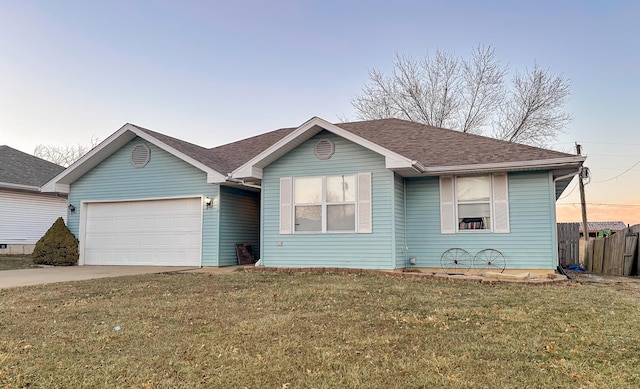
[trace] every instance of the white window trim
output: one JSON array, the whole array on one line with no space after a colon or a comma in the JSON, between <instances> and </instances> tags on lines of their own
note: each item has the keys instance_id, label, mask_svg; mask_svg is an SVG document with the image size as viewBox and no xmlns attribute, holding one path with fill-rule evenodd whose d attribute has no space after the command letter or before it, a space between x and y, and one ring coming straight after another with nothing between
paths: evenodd
<instances>
[{"instance_id":1,"label":"white window trim","mask_svg":"<svg viewBox=\"0 0 640 389\"><path fill-rule=\"evenodd\" d=\"M341 175L313 176L304 176L292 177L292 200L293 234L300 234L339 233L355 233L357 229L358 223L357 201L358 195L358 191L357 174L344 174L344 176L354 176L356 184L356 200L352 201L338 202L328 202L326 194L327 190L327 177L336 177ZM355 207L354 222L354 230L328 230L327 226L328 222L328 206L333 205L351 205L352 203ZM299 178L317 178L321 179L321 202L304 203L296 203L295 198L295 181ZM296 208L299 207L310 206L321 206L321 231L296 231L295 222Z\"/></svg>"},{"instance_id":2,"label":"white window trim","mask_svg":"<svg viewBox=\"0 0 640 389\"><path fill-rule=\"evenodd\" d=\"M467 230L459 228L458 207L459 204L486 204L486 201L473 201L459 203L457 197L456 182L458 177L465 177L463 176L441 176L439 181L440 189L440 205L441 227L441 234L465 234L510 233L509 209L508 188L508 177L507 173L494 174L489 174L490 180L490 191L489 195L490 215L490 222L485 229L471 229ZM497 213L498 207L504 220L498 220ZM502 181L500 185L496 185L499 179ZM503 189L503 193L496 192Z\"/></svg>"},{"instance_id":3,"label":"white window trim","mask_svg":"<svg viewBox=\"0 0 640 389\"><path fill-rule=\"evenodd\" d=\"M454 176L454 189L453 187L454 198L455 225L456 233L482 233L493 232L493 217L494 213L493 200L493 176L490 174L486 175L460 176ZM489 176L489 200L461 201L458 200L458 193L457 191L458 179L462 177L479 177L482 176ZM468 204L489 204L490 213L489 216L491 223L485 223L486 228L480 229L460 229L459 205L465 205Z\"/></svg>"},{"instance_id":4,"label":"white window trim","mask_svg":"<svg viewBox=\"0 0 640 389\"><path fill-rule=\"evenodd\" d=\"M326 186L327 177L331 177L340 176L340 174L333 174L322 176L307 176L285 177L280 178L280 234L298 234L302 235L315 234L355 234L372 233L371 206L372 202L371 173L352 173L343 175L353 175L355 178L356 192L354 201L326 202ZM355 206L354 224L355 228L352 230L327 230L327 224L328 218L327 207L331 205L353 205ZM321 202L311 203L295 203L295 178L322 178L322 198ZM296 231L295 226L296 206L321 206L321 231ZM290 203L284 204L285 199L289 199ZM368 186L368 188L360 188L363 184Z\"/></svg>"}]
</instances>

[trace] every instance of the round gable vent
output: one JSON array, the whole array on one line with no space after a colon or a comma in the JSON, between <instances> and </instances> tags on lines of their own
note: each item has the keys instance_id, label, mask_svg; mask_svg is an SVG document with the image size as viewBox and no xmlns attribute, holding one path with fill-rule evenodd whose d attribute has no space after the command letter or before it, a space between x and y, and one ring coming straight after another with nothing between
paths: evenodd
<instances>
[{"instance_id":1,"label":"round gable vent","mask_svg":"<svg viewBox=\"0 0 640 389\"><path fill-rule=\"evenodd\" d=\"M138 168L142 168L146 166L150 159L150 149L145 143L141 143L136 145L133 149L131 153L131 162L134 167Z\"/></svg>"},{"instance_id":2,"label":"round gable vent","mask_svg":"<svg viewBox=\"0 0 640 389\"><path fill-rule=\"evenodd\" d=\"M314 149L314 153L317 158L321 160L329 160L334 153L335 149L334 143L329 139L320 139L316 144Z\"/></svg>"}]
</instances>

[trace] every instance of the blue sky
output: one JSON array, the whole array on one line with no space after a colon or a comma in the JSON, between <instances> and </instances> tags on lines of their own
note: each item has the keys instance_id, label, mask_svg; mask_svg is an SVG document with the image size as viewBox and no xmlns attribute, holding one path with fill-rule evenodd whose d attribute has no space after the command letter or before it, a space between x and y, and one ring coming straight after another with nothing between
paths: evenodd
<instances>
[{"instance_id":1,"label":"blue sky","mask_svg":"<svg viewBox=\"0 0 640 389\"><path fill-rule=\"evenodd\" d=\"M499 60L513 72L537 64L572 80L572 97L566 109L576 118L552 147L571 152L576 141L582 144L593 178L586 188L591 219L640 223L640 164L624 172L640 160L640 71L640 22L640 1L543 1L529 2L497 1L173 1L0 1L0 143L31 153L37 144L88 143L93 135L103 140L127 121L208 147L214 146L278 128L296 126L315 115L334 122L339 117L356 118L350 102L360 92L372 67L389 73L396 52L419 58L438 49L466 56L478 45L493 45ZM559 218L578 219L577 192L572 184L558 206Z\"/></svg>"}]
</instances>

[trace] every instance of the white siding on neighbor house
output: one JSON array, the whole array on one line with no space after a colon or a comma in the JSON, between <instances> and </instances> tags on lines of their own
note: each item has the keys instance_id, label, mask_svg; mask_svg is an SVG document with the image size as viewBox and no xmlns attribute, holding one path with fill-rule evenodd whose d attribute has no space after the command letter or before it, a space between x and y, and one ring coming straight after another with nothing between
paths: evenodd
<instances>
[{"instance_id":1,"label":"white siding on neighbor house","mask_svg":"<svg viewBox=\"0 0 640 389\"><path fill-rule=\"evenodd\" d=\"M324 131L263 169L262 196L262 236L261 257L266 266L301 267L337 267L391 269L395 267L394 224L392 217L394 176L392 172L385 168L384 157L363 147L328 132ZM323 176L359 173L371 173L372 202L371 207L372 233L281 233L280 216L280 177ZM330 138L335 143L335 151L329 160L319 160L314 153L314 147L318 140Z\"/></svg>"},{"instance_id":2,"label":"white siding on neighbor house","mask_svg":"<svg viewBox=\"0 0 640 389\"><path fill-rule=\"evenodd\" d=\"M76 181L70 185L69 203L75 205L77 210L82 202L121 200L145 200L180 197L191 197L204 196L212 199L213 207L203 209L202 266L218 266L219 184L206 184L206 173L170 154L150 143L146 143L150 150L150 160L144 168L135 168L131 163L131 151L138 143L145 142L137 137ZM68 213L69 228L80 240L80 212Z\"/></svg>"},{"instance_id":3,"label":"white siding on neighbor house","mask_svg":"<svg viewBox=\"0 0 640 389\"><path fill-rule=\"evenodd\" d=\"M0 189L0 244L35 244L45 233L59 216L66 220L67 202L66 198L48 194L14 191Z\"/></svg>"},{"instance_id":4,"label":"white siding on neighbor house","mask_svg":"<svg viewBox=\"0 0 640 389\"><path fill-rule=\"evenodd\" d=\"M439 181L438 177L407 179L407 232L409 255L417 257L417 266L439 268L441 255L449 248L463 248L473 256L482 249L492 248L500 251L506 259L506 268L517 269L554 269L557 265L557 248L555 234L556 229L554 184L550 172L521 172L508 174L509 233L499 233L484 231L475 231L446 234L441 233L439 190Z\"/></svg>"}]
</instances>

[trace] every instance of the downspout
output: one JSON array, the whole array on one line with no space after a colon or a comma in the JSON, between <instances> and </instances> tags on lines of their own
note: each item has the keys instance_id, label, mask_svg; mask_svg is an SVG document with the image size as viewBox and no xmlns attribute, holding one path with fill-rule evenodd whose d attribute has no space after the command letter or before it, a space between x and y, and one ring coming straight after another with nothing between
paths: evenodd
<instances>
[{"instance_id":1,"label":"downspout","mask_svg":"<svg viewBox=\"0 0 640 389\"><path fill-rule=\"evenodd\" d=\"M581 168L580 170L573 173L570 173L553 179L554 187L554 197L557 198L557 194L555 184L558 181L572 177L573 177L581 172ZM569 279L570 279L569 275L566 273L560 264L560 259L558 254L556 258L557 263L556 264L556 268L560 274L564 275ZM557 246L558 244L557 227L554 231L556 243ZM555 199L554 201L554 207L555 205Z\"/></svg>"},{"instance_id":2,"label":"downspout","mask_svg":"<svg viewBox=\"0 0 640 389\"><path fill-rule=\"evenodd\" d=\"M406 233L407 235L407 217L406 184L406 178L403 177L403 200L404 222L403 245L403 252L405 259L405 268L409 267L407 266L409 259L408 255L407 238Z\"/></svg>"}]
</instances>

